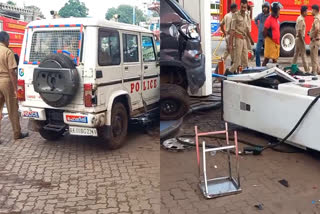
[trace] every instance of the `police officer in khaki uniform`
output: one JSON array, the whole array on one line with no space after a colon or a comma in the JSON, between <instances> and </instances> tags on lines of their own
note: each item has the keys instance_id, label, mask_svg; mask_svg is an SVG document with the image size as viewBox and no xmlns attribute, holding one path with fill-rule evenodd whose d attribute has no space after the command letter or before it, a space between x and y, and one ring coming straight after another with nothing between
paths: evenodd
<instances>
[{"instance_id":1,"label":"police officer in khaki uniform","mask_svg":"<svg viewBox=\"0 0 320 214\"><path fill-rule=\"evenodd\" d=\"M233 3L230 7L230 12L224 16L224 17L221 23L220 22L220 27L223 34L224 35L227 47L228 47L230 35L230 31L232 18L233 14L237 11L237 4ZM233 61L233 55L231 51L231 53L229 53L228 48L227 48L223 56L223 60L226 60L229 55L230 54L231 58L231 61Z\"/></svg>"},{"instance_id":2,"label":"police officer in khaki uniform","mask_svg":"<svg viewBox=\"0 0 320 214\"><path fill-rule=\"evenodd\" d=\"M310 53L312 68L312 73L316 75L319 74L320 74L320 71L318 59L318 52L320 45L320 23L319 6L317 5L313 5L312 8L312 14L314 17L314 19L310 33L310 40L311 38L310 47Z\"/></svg>"},{"instance_id":3,"label":"police officer in khaki uniform","mask_svg":"<svg viewBox=\"0 0 320 214\"><path fill-rule=\"evenodd\" d=\"M296 38L295 45L296 45L294 58L293 59L292 64L296 64L297 62L298 57L301 56L302 61L305 72L308 72L309 74L309 67L307 61L306 51L305 42L305 33L306 29L305 18L307 16L308 8L307 6L301 6L301 15L297 18L296 25Z\"/></svg>"},{"instance_id":4,"label":"police officer in khaki uniform","mask_svg":"<svg viewBox=\"0 0 320 214\"><path fill-rule=\"evenodd\" d=\"M230 69L232 73L236 72L238 68L241 64L242 67L248 67L248 56L247 41L248 31L249 33L248 24L248 19L247 21L248 16L246 15L247 7L247 1L245 0L241 0L240 11L238 11L234 14L233 15L231 26L230 41L229 47L228 47L230 51L235 51L233 52L234 56L234 62ZM233 48L233 44L235 44L234 50Z\"/></svg>"},{"instance_id":5,"label":"police officer in khaki uniform","mask_svg":"<svg viewBox=\"0 0 320 214\"><path fill-rule=\"evenodd\" d=\"M29 133L21 133L21 129L19 121L19 117L17 97L17 77L15 71L17 67L16 60L13 52L8 48L9 44L9 35L3 30L0 34L0 111L2 112L5 102L8 112L14 134L14 139L21 139L27 137Z\"/></svg>"},{"instance_id":6,"label":"police officer in khaki uniform","mask_svg":"<svg viewBox=\"0 0 320 214\"><path fill-rule=\"evenodd\" d=\"M252 13L254 5L255 4L251 1L248 1L248 8L246 12L247 17L247 21L249 32L250 34L252 29L252 23L251 25L252 19ZM245 37L247 38L247 45L248 51L252 51L252 47L250 43L251 43L250 40L250 38L249 37Z\"/></svg>"}]
</instances>

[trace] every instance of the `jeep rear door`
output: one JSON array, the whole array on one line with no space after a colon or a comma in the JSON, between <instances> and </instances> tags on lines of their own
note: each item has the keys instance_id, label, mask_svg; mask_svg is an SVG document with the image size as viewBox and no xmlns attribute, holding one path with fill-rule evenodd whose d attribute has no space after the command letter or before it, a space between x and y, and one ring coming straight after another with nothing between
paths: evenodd
<instances>
[{"instance_id":1,"label":"jeep rear door","mask_svg":"<svg viewBox=\"0 0 320 214\"><path fill-rule=\"evenodd\" d=\"M133 32L128 32L122 31L122 43L123 49L122 47L123 71L123 85L130 95L131 100L132 110L135 110L139 108L143 107L141 96L142 96L141 92L142 88L141 85L142 77L141 60L140 51L141 43L139 33Z\"/></svg>"},{"instance_id":2,"label":"jeep rear door","mask_svg":"<svg viewBox=\"0 0 320 214\"><path fill-rule=\"evenodd\" d=\"M142 67L143 71L142 92L143 98L145 102L149 105L154 103L158 101L160 96L160 89L159 91L160 85L160 68L157 64L157 55L156 44L152 35L150 34L142 34L141 36L142 52Z\"/></svg>"}]
</instances>

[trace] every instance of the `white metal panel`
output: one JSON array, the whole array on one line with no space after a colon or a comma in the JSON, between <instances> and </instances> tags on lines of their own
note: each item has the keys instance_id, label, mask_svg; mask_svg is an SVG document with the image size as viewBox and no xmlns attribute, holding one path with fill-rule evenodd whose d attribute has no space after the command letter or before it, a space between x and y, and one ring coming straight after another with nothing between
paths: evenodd
<instances>
[{"instance_id":1,"label":"white metal panel","mask_svg":"<svg viewBox=\"0 0 320 214\"><path fill-rule=\"evenodd\" d=\"M223 86L223 116L225 121L235 124L263 133L279 138L283 138L291 131L314 98L314 97L298 95L260 87L251 86L246 84L229 81L224 81ZM295 132L289 139L293 143L320 151L320 145L318 141L320 138L319 126L320 116L320 102L317 102L307 115ZM240 110L241 103L249 108L249 110Z\"/></svg>"}]
</instances>

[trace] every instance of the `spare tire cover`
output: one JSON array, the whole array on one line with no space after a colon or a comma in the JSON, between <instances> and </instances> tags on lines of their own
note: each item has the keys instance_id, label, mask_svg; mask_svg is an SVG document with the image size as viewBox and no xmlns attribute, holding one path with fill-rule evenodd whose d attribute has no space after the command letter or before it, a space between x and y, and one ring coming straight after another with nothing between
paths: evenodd
<instances>
[{"instance_id":1,"label":"spare tire cover","mask_svg":"<svg viewBox=\"0 0 320 214\"><path fill-rule=\"evenodd\" d=\"M59 53L49 55L44 59L43 59L39 65L39 68L35 68L33 78L33 83L35 91L39 93L44 102L49 105L55 107L62 107L68 105L72 100L76 93L79 86L79 75L74 63L70 57L64 54Z\"/></svg>"}]
</instances>

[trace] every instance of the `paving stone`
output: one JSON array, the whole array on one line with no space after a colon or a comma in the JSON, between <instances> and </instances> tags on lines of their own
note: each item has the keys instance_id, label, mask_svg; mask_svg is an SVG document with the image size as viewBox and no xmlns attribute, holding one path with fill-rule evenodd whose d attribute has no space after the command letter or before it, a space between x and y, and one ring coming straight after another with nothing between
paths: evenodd
<instances>
[{"instance_id":1,"label":"paving stone","mask_svg":"<svg viewBox=\"0 0 320 214\"><path fill-rule=\"evenodd\" d=\"M113 151L107 150L97 139L72 136L66 136L57 142L44 141L38 133L30 132L30 136L22 140L13 141L11 125L7 117L1 121L1 129L0 160L0 214L14 213L29 214L52 213L56 214L65 213L132 213L131 207L140 205L147 211L158 213L156 205L160 206L160 173L159 138L147 135L138 131L129 131L126 144L118 150ZM27 123L26 119L21 119L21 125L23 130L27 128ZM129 203L132 198L136 200L137 204ZM130 170L134 166L142 171ZM155 200L154 195L158 195L158 200ZM152 199L152 205L147 201ZM131 192L128 198L127 191ZM159 176L154 176L157 171Z\"/></svg>"}]
</instances>

